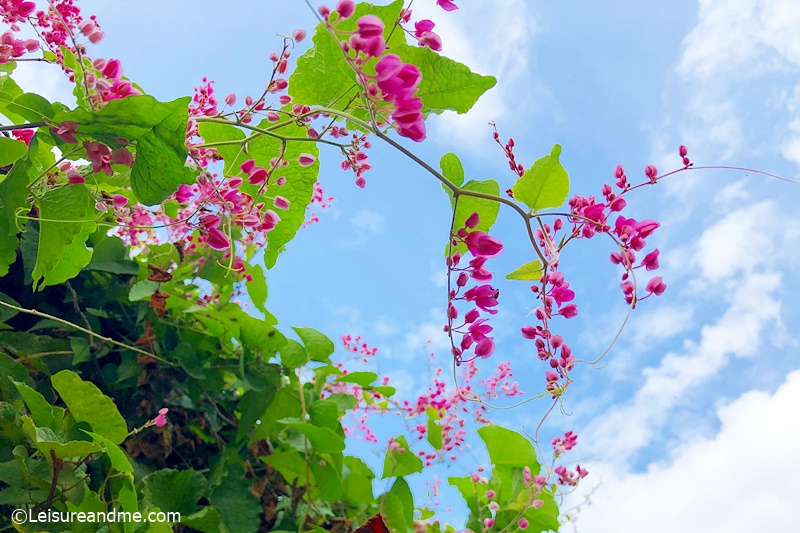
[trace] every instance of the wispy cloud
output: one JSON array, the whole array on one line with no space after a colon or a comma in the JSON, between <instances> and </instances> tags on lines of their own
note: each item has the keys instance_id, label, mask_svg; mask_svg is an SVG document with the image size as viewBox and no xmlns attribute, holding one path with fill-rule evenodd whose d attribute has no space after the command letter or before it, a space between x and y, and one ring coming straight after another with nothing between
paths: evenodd
<instances>
[{"instance_id":1,"label":"wispy cloud","mask_svg":"<svg viewBox=\"0 0 800 533\"><path fill-rule=\"evenodd\" d=\"M530 65L534 52L532 48L533 37L538 33L535 18L528 3L523 0L494 0L490 9L467 9L445 14L433 2L414 4L414 14L420 18L432 18L437 24L435 30L442 38L444 55L469 66L473 71L485 75L494 75L498 80L498 84L484 95L467 115L459 115L449 112L429 122L437 140L448 145L474 149L492 141L487 124L493 120L513 119L515 107L530 99L532 92L547 92L544 88L530 80Z\"/></svg>"},{"instance_id":2,"label":"wispy cloud","mask_svg":"<svg viewBox=\"0 0 800 533\"><path fill-rule=\"evenodd\" d=\"M642 473L623 473L608 465L589 466L601 481L601 485L589 504L582 505L577 517L578 530L584 533L657 533L666 532L741 533L755 531L794 531L797 527L796 495L800 493L800 477L793 474L800 471L800 416L797 411L800 400L800 370L788 375L784 384L773 395L757 390L750 391L716 412L722 428L711 438L698 438L686 433L684 443L675 449L668 463L653 463Z\"/></svg>"}]
</instances>

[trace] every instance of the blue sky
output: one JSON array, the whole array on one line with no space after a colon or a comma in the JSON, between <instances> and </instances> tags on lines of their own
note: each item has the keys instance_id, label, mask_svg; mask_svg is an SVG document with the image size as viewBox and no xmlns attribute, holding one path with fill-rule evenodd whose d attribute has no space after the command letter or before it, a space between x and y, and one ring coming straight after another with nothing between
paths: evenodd
<instances>
[{"instance_id":1,"label":"blue sky","mask_svg":"<svg viewBox=\"0 0 800 533\"><path fill-rule=\"evenodd\" d=\"M579 445L567 458L588 468L591 474L563 507L581 506L575 524L580 532L686 532L791 531L800 519L795 499L800 490L800 359L798 351L800 242L797 186L735 171L691 171L631 195L628 216L658 219L663 225L650 241L661 250L662 275L669 288L662 297L642 302L602 369L581 368L564 404L571 417L555 413L543 429L543 443L571 428L579 433ZM643 179L642 167L653 162L662 172L678 167L677 145L685 144L695 165L742 165L796 178L800 149L800 5L790 0L609 1L593 2L459 1L460 10L446 14L431 0L415 0L415 15L433 17L444 44L443 53L499 80L468 116L445 114L428 120L429 139L414 151L435 166L442 154L453 150L463 159L469 179L497 178L503 190L514 183L499 149L493 144L488 120L495 120L503 138L515 137L517 160L528 166L559 142L574 194L598 194L617 164L624 164L630 178ZM301 232L268 275L270 294L267 306L285 325L314 326L335 339L347 332L381 348L373 367L390 376L401 393L414 394L426 388L427 353L432 347L440 364L447 364L446 340L441 332L446 298L442 252L449 224L448 201L437 182L403 158L376 144L365 191L354 186L352 176L339 170L337 153L323 151L322 185L337 199L318 223ZM294 28L313 29L314 19L302 1L242 1L226 5L204 0L189 3L143 0L133 3L81 1L84 12L97 14L107 36L91 55L122 60L126 75L163 100L188 95L203 75L215 80L218 93L259 94L268 73L268 56ZM591 241L563 252L562 267L576 292L582 315L563 328L579 359L592 359L604 350L625 312L607 242ZM491 364L512 360L522 390L533 394L542 387L544 369L518 331L534 301L525 283L499 281L502 311L495 319L498 347ZM518 222L505 212L494 230L507 247L494 266L499 278L531 258ZM25 64L20 85L64 102L66 88L57 71ZM532 431L549 405L544 401L489 415L499 424ZM463 475L473 471L483 452L478 441L474 451L439 475ZM380 424L383 437L398 432L394 421ZM455 504L454 494L442 492L442 507ZM460 506L449 516L459 524Z\"/></svg>"}]
</instances>

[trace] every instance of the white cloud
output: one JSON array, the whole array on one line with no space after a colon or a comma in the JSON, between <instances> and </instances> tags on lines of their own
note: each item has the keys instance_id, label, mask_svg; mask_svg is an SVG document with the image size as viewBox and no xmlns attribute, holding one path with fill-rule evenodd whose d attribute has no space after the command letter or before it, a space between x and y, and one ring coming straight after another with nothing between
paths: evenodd
<instances>
[{"instance_id":1,"label":"white cloud","mask_svg":"<svg viewBox=\"0 0 800 533\"><path fill-rule=\"evenodd\" d=\"M767 342L766 333L771 327L770 338L781 329L781 304L776 294L781 285L782 273L776 269L781 262L796 255L796 236L786 236L780 228L797 222L783 222L774 202L764 201L736 209L709 227L682 251L674 255L684 260L678 264L669 263L666 280L677 279L672 290L681 290L680 308L660 308L635 329L634 344L639 335L651 334L667 338L693 325L699 338L692 335L686 338L680 351L667 353L656 367L643 369L640 388L623 404L615 406L591 422L585 431L591 450L606 456L613 452L615 465L623 469L627 468L629 459L652 442L662 430L670 412L687 392L694 391L728 365L732 358L749 357L759 353ZM712 299L716 305L725 304L717 316L699 312L707 304L704 299ZM658 319L679 322L658 325ZM682 322L681 311L690 318L690 322ZM622 360L622 367L630 366L630 361Z\"/></svg>"},{"instance_id":2,"label":"white cloud","mask_svg":"<svg viewBox=\"0 0 800 533\"><path fill-rule=\"evenodd\" d=\"M58 66L39 62L19 62L12 76L17 83L24 91L38 94L51 102L59 101L71 107L76 106L76 101L72 93L72 86Z\"/></svg>"},{"instance_id":3,"label":"white cloud","mask_svg":"<svg viewBox=\"0 0 800 533\"><path fill-rule=\"evenodd\" d=\"M350 223L358 229L368 234L377 235L383 234L385 218L380 213L361 209L354 217L350 218Z\"/></svg>"},{"instance_id":4,"label":"white cloud","mask_svg":"<svg viewBox=\"0 0 800 533\"><path fill-rule=\"evenodd\" d=\"M514 110L517 105L528 105L532 93L541 93L547 90L529 79L530 59L534 54L531 43L537 29L529 4L523 0L495 0L489 9L470 10L464 9L443 16L441 9L432 2L414 4L415 19L432 18L437 24L434 30L441 36L443 43L443 55L467 65L475 72L496 77L498 84L482 96L468 114L460 115L446 111L442 116L430 121L435 137L441 142L458 147L475 148L491 141L491 131L487 123L493 120L513 119Z\"/></svg>"},{"instance_id":5,"label":"white cloud","mask_svg":"<svg viewBox=\"0 0 800 533\"><path fill-rule=\"evenodd\" d=\"M443 310L434 308L429 312L430 320L415 325L409 329L405 336L404 343L406 349L417 353L433 351L445 351L449 353L450 343L447 335L443 330L444 321L443 317L444 315Z\"/></svg>"},{"instance_id":6,"label":"white cloud","mask_svg":"<svg viewBox=\"0 0 800 533\"><path fill-rule=\"evenodd\" d=\"M694 438L687 434L686 444L675 450L672 460L665 464L653 463L642 473L626 474L609 465L589 465L592 475L599 479L600 486L591 498L591 504L582 506L577 516L578 530L583 533L672 532L696 533L784 532L797 530L800 513L796 504L796 495L800 493L800 455L800 445L800 370L788 375L784 384L773 395L756 390L746 393L730 404L716 411L722 427L713 438ZM587 484L578 492L585 493Z\"/></svg>"}]
</instances>

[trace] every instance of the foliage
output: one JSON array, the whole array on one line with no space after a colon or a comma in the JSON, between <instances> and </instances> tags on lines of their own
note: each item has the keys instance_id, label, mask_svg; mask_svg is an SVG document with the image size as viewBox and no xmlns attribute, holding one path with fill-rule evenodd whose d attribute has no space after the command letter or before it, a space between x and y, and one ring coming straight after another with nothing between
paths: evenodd
<instances>
[{"instance_id":1,"label":"foliage","mask_svg":"<svg viewBox=\"0 0 800 533\"><path fill-rule=\"evenodd\" d=\"M29 3L12 2L0 9L9 25L28 20L42 31L43 60L63 69L75 83L76 109L21 90L14 81L15 55L0 58L0 111L7 119L0 142L0 442L0 508L6 517L14 510L180 512L171 525L181 531L350 531L380 513L391 531L452 531L417 501L408 481L461 445L465 433L454 412L469 400L460 389L442 401L443 386L412 404L393 398L396 390L374 373L345 371L331 339L311 327L282 328L268 309L266 276L306 221L307 209L324 198L318 181L322 146L338 152L363 187L371 139L379 139L406 154L442 182L454 212L445 252L450 276L447 317L453 355L468 379L477 371L472 359L489 357L494 348L488 318L499 301L485 262L502 252L500 240L488 235L503 205L520 214L537 258L506 276L534 283L540 325L522 327L523 338L534 340L540 359L550 362L545 391L556 401L569 385L574 359L549 320L575 317L574 295L558 270L558 252L568 241L604 233L617 243L624 281L635 267L657 265L657 259L634 267L631 249L640 250L658 223L629 219L605 224L631 186L619 172L616 195L604 189L605 203L577 196L570 201L570 215L544 225L541 210L563 206L570 182L559 161L560 145L526 171L514 160L512 140L503 149L519 179L505 198L496 180L468 180L456 154L443 156L440 175L393 138L395 134L417 141L425 139L425 118L448 110L465 114L495 81L443 56L431 21L418 21L415 32L402 29L410 20L401 0L382 7L342 0L335 11L323 10L311 44L287 79L289 48L305 36L299 30L272 57L274 70L263 94L234 109L235 95L225 96L223 110L207 80L190 96L162 103L123 76L120 61L88 58L89 44L103 38L98 21L82 17L70 2L51 2L34 20ZM546 463L526 436L490 423L480 405L474 413L492 464L490 472L450 479L470 509L466 527L474 531L557 530L557 491L587 474ZM395 408L420 423L387 443L380 473L348 453L344 418ZM164 531L171 526L161 522L106 522L103 531ZM503 365L489 387L490 394L522 394ZM63 523L14 524L19 531L64 531ZM576 444L570 432L554 442L554 460ZM246 295L261 315L250 314L235 299ZM33 53L40 44L19 40L15 49ZM70 531L95 531L94 525L71 522ZM647 293L663 293L661 278L655 278ZM638 298L623 282L623 292L633 308ZM383 494L374 494L379 479L392 479ZM462 305L470 306L462 325L455 322Z\"/></svg>"}]
</instances>

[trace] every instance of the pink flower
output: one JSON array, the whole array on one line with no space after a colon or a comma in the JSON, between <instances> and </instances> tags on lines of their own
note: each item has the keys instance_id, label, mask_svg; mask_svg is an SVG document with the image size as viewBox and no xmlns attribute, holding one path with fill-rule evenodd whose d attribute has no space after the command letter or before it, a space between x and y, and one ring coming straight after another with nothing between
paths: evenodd
<instances>
[{"instance_id":1,"label":"pink flower","mask_svg":"<svg viewBox=\"0 0 800 533\"><path fill-rule=\"evenodd\" d=\"M339 15L341 19L346 19L353 15L355 8L355 3L351 0L340 0L336 8L336 11Z\"/></svg>"},{"instance_id":2,"label":"pink flower","mask_svg":"<svg viewBox=\"0 0 800 533\"><path fill-rule=\"evenodd\" d=\"M450 12L455 10L459 8L450 0L437 0L437 2L436 3L446 11Z\"/></svg>"},{"instance_id":3,"label":"pink flower","mask_svg":"<svg viewBox=\"0 0 800 533\"><path fill-rule=\"evenodd\" d=\"M471 254L477 257L493 258L500 254L503 250L503 246L500 240L481 231L473 231L466 237L464 241Z\"/></svg>"},{"instance_id":4,"label":"pink flower","mask_svg":"<svg viewBox=\"0 0 800 533\"><path fill-rule=\"evenodd\" d=\"M656 296L660 296L666 290L667 286L662 282L662 277L658 276L653 278L647 283L646 288L647 292L655 294Z\"/></svg>"},{"instance_id":5,"label":"pink flower","mask_svg":"<svg viewBox=\"0 0 800 533\"><path fill-rule=\"evenodd\" d=\"M109 59L106 63L102 71L103 76L115 80L120 80L122 76L122 69L121 62L117 59Z\"/></svg>"},{"instance_id":6,"label":"pink flower","mask_svg":"<svg viewBox=\"0 0 800 533\"><path fill-rule=\"evenodd\" d=\"M154 419L155 425L158 427L164 427L167 423L166 415L170 409L166 408L163 408L159 410L158 415Z\"/></svg>"},{"instance_id":7,"label":"pink flower","mask_svg":"<svg viewBox=\"0 0 800 533\"><path fill-rule=\"evenodd\" d=\"M300 165L305 167L310 166L314 163L316 159L313 155L305 153L301 153L299 157L298 161Z\"/></svg>"},{"instance_id":8,"label":"pink flower","mask_svg":"<svg viewBox=\"0 0 800 533\"><path fill-rule=\"evenodd\" d=\"M112 154L108 147L106 145L96 142L84 141L83 145L86 150L87 156L92 163L92 172L98 172L102 171L108 176L113 175L113 170L110 163Z\"/></svg>"},{"instance_id":9,"label":"pink flower","mask_svg":"<svg viewBox=\"0 0 800 533\"><path fill-rule=\"evenodd\" d=\"M189 185L183 184L179 186L179 187L174 196L176 200L180 205L184 205L188 203L191 199L194 193Z\"/></svg>"},{"instance_id":10,"label":"pink flower","mask_svg":"<svg viewBox=\"0 0 800 533\"><path fill-rule=\"evenodd\" d=\"M118 194L114 194L112 198L112 203L115 208L119 209L127 205L128 201L128 198L122 195Z\"/></svg>"},{"instance_id":11,"label":"pink flower","mask_svg":"<svg viewBox=\"0 0 800 533\"><path fill-rule=\"evenodd\" d=\"M518 527L523 530L527 529L527 528L529 525L528 519L522 518L518 521Z\"/></svg>"},{"instance_id":12,"label":"pink flower","mask_svg":"<svg viewBox=\"0 0 800 533\"><path fill-rule=\"evenodd\" d=\"M655 182L658 174L657 169L654 165L650 164L645 167L644 171L646 176L648 177L651 182Z\"/></svg>"},{"instance_id":13,"label":"pink flower","mask_svg":"<svg viewBox=\"0 0 800 533\"><path fill-rule=\"evenodd\" d=\"M487 337L477 343L475 350L475 355L482 358L487 358L492 355L495 349L495 345L493 339Z\"/></svg>"},{"instance_id":14,"label":"pink flower","mask_svg":"<svg viewBox=\"0 0 800 533\"><path fill-rule=\"evenodd\" d=\"M464 293L464 298L468 301L474 301L478 308L491 314L496 314L498 310L488 309L497 305L498 303L497 297L499 296L499 291L490 285L481 285L470 289Z\"/></svg>"},{"instance_id":15,"label":"pink flower","mask_svg":"<svg viewBox=\"0 0 800 533\"><path fill-rule=\"evenodd\" d=\"M285 198L281 196L276 196L273 201L273 205L277 208L283 210L288 210L290 205L290 202Z\"/></svg>"},{"instance_id":16,"label":"pink flower","mask_svg":"<svg viewBox=\"0 0 800 533\"><path fill-rule=\"evenodd\" d=\"M357 22L358 33L362 38L367 39L379 36L381 36L385 27L381 19L374 15L371 14L360 17Z\"/></svg>"},{"instance_id":17,"label":"pink flower","mask_svg":"<svg viewBox=\"0 0 800 533\"><path fill-rule=\"evenodd\" d=\"M526 483L530 483L532 480L531 472L530 467L526 465L523 469L523 481Z\"/></svg>"},{"instance_id":18,"label":"pink flower","mask_svg":"<svg viewBox=\"0 0 800 533\"><path fill-rule=\"evenodd\" d=\"M304 40L306 36L306 31L302 29L298 29L293 32L293 39L298 43Z\"/></svg>"},{"instance_id":19,"label":"pink flower","mask_svg":"<svg viewBox=\"0 0 800 533\"><path fill-rule=\"evenodd\" d=\"M485 493L485 497L489 499L494 498L496 494L495 491L491 490L487 490Z\"/></svg>"},{"instance_id":20,"label":"pink flower","mask_svg":"<svg viewBox=\"0 0 800 533\"><path fill-rule=\"evenodd\" d=\"M227 250L230 248L230 242L227 237L223 232L218 229L208 229L208 235L207 242L209 246L213 249L220 251Z\"/></svg>"},{"instance_id":21,"label":"pink flower","mask_svg":"<svg viewBox=\"0 0 800 533\"><path fill-rule=\"evenodd\" d=\"M60 124L58 128L54 130L56 134L65 142L72 144L74 144L78 142L74 135L78 132L79 123L72 121L65 121Z\"/></svg>"},{"instance_id":22,"label":"pink flower","mask_svg":"<svg viewBox=\"0 0 800 533\"><path fill-rule=\"evenodd\" d=\"M559 307L565 302L568 302L573 300L575 296L575 292L569 289L569 284L570 283L566 282L554 288L551 292L551 296L555 299L556 303Z\"/></svg>"},{"instance_id":23,"label":"pink flower","mask_svg":"<svg viewBox=\"0 0 800 533\"><path fill-rule=\"evenodd\" d=\"M488 508L493 511L498 511L500 507L498 503L495 501L493 501L489 503Z\"/></svg>"},{"instance_id":24,"label":"pink flower","mask_svg":"<svg viewBox=\"0 0 800 533\"><path fill-rule=\"evenodd\" d=\"M646 270L651 271L659 268L658 255L659 257L659 251L660 250L656 249L646 255L641 264L646 267Z\"/></svg>"},{"instance_id":25,"label":"pink flower","mask_svg":"<svg viewBox=\"0 0 800 533\"><path fill-rule=\"evenodd\" d=\"M490 529L494 526L495 522L495 519L493 518L485 518L483 522L485 527L489 529Z\"/></svg>"},{"instance_id":26,"label":"pink flower","mask_svg":"<svg viewBox=\"0 0 800 533\"><path fill-rule=\"evenodd\" d=\"M521 329L522 336L527 339L535 339L537 335L536 336L536 331L537 331L534 327L529 325L524 325Z\"/></svg>"},{"instance_id":27,"label":"pink flower","mask_svg":"<svg viewBox=\"0 0 800 533\"><path fill-rule=\"evenodd\" d=\"M112 152L111 163L124 165L130 167L133 165L134 159L133 155L126 147L122 147L117 149Z\"/></svg>"},{"instance_id":28,"label":"pink flower","mask_svg":"<svg viewBox=\"0 0 800 533\"><path fill-rule=\"evenodd\" d=\"M396 54L388 54L381 58L375 67L377 75L376 80L378 86L383 92L387 101L410 98L414 93L422 78L418 68L414 65L408 64L404 64Z\"/></svg>"},{"instance_id":29,"label":"pink flower","mask_svg":"<svg viewBox=\"0 0 800 533\"><path fill-rule=\"evenodd\" d=\"M567 319L573 318L578 315L578 310L577 305L573 304L569 304L560 309L558 314L563 316Z\"/></svg>"},{"instance_id":30,"label":"pink flower","mask_svg":"<svg viewBox=\"0 0 800 533\"><path fill-rule=\"evenodd\" d=\"M80 184L85 183L85 177L80 174L77 171L71 170L67 172L68 184Z\"/></svg>"}]
</instances>

